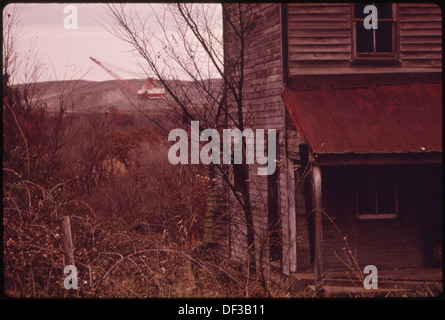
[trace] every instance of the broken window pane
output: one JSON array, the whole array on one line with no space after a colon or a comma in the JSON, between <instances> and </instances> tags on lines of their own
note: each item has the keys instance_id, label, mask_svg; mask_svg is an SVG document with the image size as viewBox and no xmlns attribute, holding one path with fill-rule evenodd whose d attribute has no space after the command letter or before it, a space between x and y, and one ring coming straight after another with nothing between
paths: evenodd
<instances>
[{"instance_id":1,"label":"broken window pane","mask_svg":"<svg viewBox=\"0 0 445 320\"><path fill-rule=\"evenodd\" d=\"M376 6L379 20L380 19L392 19L392 4L390 3L375 3L374 5Z\"/></svg>"},{"instance_id":2,"label":"broken window pane","mask_svg":"<svg viewBox=\"0 0 445 320\"><path fill-rule=\"evenodd\" d=\"M379 21L378 25L378 29L375 30L376 44L376 52L393 52L392 22L386 21Z\"/></svg>"},{"instance_id":3,"label":"broken window pane","mask_svg":"<svg viewBox=\"0 0 445 320\"><path fill-rule=\"evenodd\" d=\"M357 52L362 53L372 53L374 52L373 45L373 31L372 29L368 30L364 28L364 26L362 22L357 22L356 25L356 44Z\"/></svg>"},{"instance_id":4,"label":"broken window pane","mask_svg":"<svg viewBox=\"0 0 445 320\"><path fill-rule=\"evenodd\" d=\"M377 193L378 209L378 213L382 214L389 213L396 213L396 207L395 205L396 201L395 196L396 198L395 191L395 183L393 178L385 176L380 176L377 180Z\"/></svg>"},{"instance_id":5,"label":"broken window pane","mask_svg":"<svg viewBox=\"0 0 445 320\"><path fill-rule=\"evenodd\" d=\"M360 18L362 19L369 15L364 13L364 9L367 5L371 5L373 3L358 3L354 5L355 11L355 18Z\"/></svg>"},{"instance_id":6,"label":"broken window pane","mask_svg":"<svg viewBox=\"0 0 445 320\"><path fill-rule=\"evenodd\" d=\"M375 180L371 177L367 176L360 179L357 183L357 209L359 214L369 214L376 213L376 206L375 197L376 199Z\"/></svg>"}]
</instances>

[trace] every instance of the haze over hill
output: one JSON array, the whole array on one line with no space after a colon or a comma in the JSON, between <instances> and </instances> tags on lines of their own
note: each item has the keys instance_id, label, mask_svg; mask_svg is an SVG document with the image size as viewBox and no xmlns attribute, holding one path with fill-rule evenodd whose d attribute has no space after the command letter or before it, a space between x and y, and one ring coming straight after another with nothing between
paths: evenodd
<instances>
[{"instance_id":1,"label":"haze over hill","mask_svg":"<svg viewBox=\"0 0 445 320\"><path fill-rule=\"evenodd\" d=\"M97 111L102 112L112 107L116 107L121 111L128 111L135 110L135 106L140 109L166 108L168 104L169 95L166 92L166 99L138 99L134 93L117 81L113 80L100 82L81 80L72 80L68 81L58 81L42 82L36 83L32 93L47 103L48 111L58 111L60 104L60 93L62 92L65 99L65 108L68 112L72 111L77 112L93 112ZM193 87L192 82L180 81L181 91L186 92L191 99L190 103L198 103L196 99L199 95ZM137 89L141 88L145 83L146 79L132 79L126 81L132 86ZM223 80L211 80L214 89L218 90ZM154 82L158 87L162 87L158 80ZM194 92L194 94L189 93Z\"/></svg>"},{"instance_id":2,"label":"haze over hill","mask_svg":"<svg viewBox=\"0 0 445 320\"><path fill-rule=\"evenodd\" d=\"M137 99L136 95L117 81L113 80L100 82L80 80L72 80L68 81L56 81L35 83L34 94L47 103L48 111L58 111L60 104L59 99L62 91L65 99L65 107L68 111L85 112L104 111L111 107L116 107L121 111L125 111L134 110L134 106L145 108L166 107L166 102L162 99L149 99L145 100ZM127 80L132 86L138 89L145 84L145 80L136 80Z\"/></svg>"}]
</instances>

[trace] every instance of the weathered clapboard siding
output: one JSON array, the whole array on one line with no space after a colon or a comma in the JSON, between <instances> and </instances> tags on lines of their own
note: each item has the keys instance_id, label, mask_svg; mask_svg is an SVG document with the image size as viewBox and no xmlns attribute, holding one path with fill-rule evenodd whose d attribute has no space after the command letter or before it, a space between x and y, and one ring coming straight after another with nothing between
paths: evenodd
<instances>
[{"instance_id":1,"label":"weathered clapboard siding","mask_svg":"<svg viewBox=\"0 0 445 320\"><path fill-rule=\"evenodd\" d=\"M342 62L345 63L350 61L351 55L351 35L350 4L314 3L307 4L301 3L289 3L287 6L288 49L289 67L289 75L300 71L295 69L308 67L308 62L312 62L315 67L318 61L325 65L337 65Z\"/></svg>"},{"instance_id":2,"label":"weathered clapboard siding","mask_svg":"<svg viewBox=\"0 0 445 320\"><path fill-rule=\"evenodd\" d=\"M351 64L352 53L351 3L302 3L275 4L259 3L253 5L252 28L245 44L245 57L243 107L246 128L276 129L279 135L278 146L278 181L280 228L282 245L281 271L286 274L313 270L308 216L311 206L303 189L302 170L295 170L300 163L300 149L301 139L284 105L281 97L285 78L287 86L297 84L300 89L323 88L327 90L352 84L366 86L375 81L403 82L420 76L428 84L430 78L441 70L442 44L442 21L440 8L433 4L406 3L397 5L397 30L399 37L398 47L399 63L386 65ZM404 203L399 221L357 221L354 217L354 206L348 199L338 202L342 194L337 192L353 180L348 178L344 168L340 169L341 176L337 177L323 167L322 177L327 214L333 219L323 219L324 255L326 270L344 267L332 251L342 254L345 243L343 237L346 233L353 249L358 248L358 257L360 264L376 264L375 260L384 261L379 267L390 268L396 262L405 267L421 267L425 265L421 238L424 231L422 215L422 197L410 197L409 169L401 176L406 177ZM268 190L267 177L257 175L258 164L249 166L249 187L255 233L256 261L261 262L267 277L275 269L269 265L268 222ZM245 261L247 249L245 217L236 202L228 202L225 228L219 228L214 237L230 258ZM226 24L224 34L226 61L225 69L228 75L236 73L236 69L230 65L231 52L241 49L232 40ZM229 107L235 107L234 98L229 94L227 103ZM341 228L341 234L333 224L333 220ZM226 4L227 8L236 8L236 4ZM333 186L332 180L339 185ZM234 126L228 121L228 127ZM379 73L386 73L384 78Z\"/></svg>"},{"instance_id":3,"label":"weathered clapboard siding","mask_svg":"<svg viewBox=\"0 0 445 320\"><path fill-rule=\"evenodd\" d=\"M308 4L300 3L287 3L288 59L288 76L323 73L336 74L348 73L411 72L416 72L416 68L426 71L432 68L441 69L442 62L442 21L440 8L435 4L409 3L398 4L396 9L398 24L400 65L394 66L384 66L372 65L352 66L352 48L351 3L312 3Z\"/></svg>"},{"instance_id":4,"label":"weathered clapboard siding","mask_svg":"<svg viewBox=\"0 0 445 320\"><path fill-rule=\"evenodd\" d=\"M296 269L300 272L305 272L309 271L314 267L310 260L310 244L306 208L306 203L303 190L303 184L300 176L297 175L295 180L296 210L296 229L297 253L297 258L296 256L297 264Z\"/></svg>"},{"instance_id":5,"label":"weathered clapboard siding","mask_svg":"<svg viewBox=\"0 0 445 320\"><path fill-rule=\"evenodd\" d=\"M285 150L285 108L281 96L283 88L282 45L281 5L277 3L272 4L262 3L253 5L252 30L249 34L246 42L244 84L244 113L246 121L246 127L254 129L260 128L265 130L276 129L278 134L278 140L277 153L278 159L286 159ZM253 220L255 231L255 243L257 264L262 259L266 274L271 270L269 264L267 203L268 203L267 177L258 175L257 171L258 165L250 165L249 172L249 186L251 203L254 213ZM295 197L293 191L287 187L292 177L287 176L289 173L287 164L280 164L278 168L279 208L281 240L283 245L282 257L282 269L288 274L296 269L295 231L290 230L289 224L293 224L295 230L295 214L292 208L295 207ZM246 253L246 233L244 216L242 212L232 210L230 234L230 240L231 256L243 260ZM230 60L230 51L238 47L230 42L229 28L225 28L226 50L226 62ZM234 105L233 97L229 96L228 101L229 106ZM229 67L225 71L233 72ZM294 131L294 141L296 136Z\"/></svg>"},{"instance_id":6,"label":"weathered clapboard siding","mask_svg":"<svg viewBox=\"0 0 445 320\"><path fill-rule=\"evenodd\" d=\"M434 4L402 3L399 6L400 51L400 56L403 65L416 67L425 66L438 67L442 66L442 21L441 10L438 5Z\"/></svg>"}]
</instances>

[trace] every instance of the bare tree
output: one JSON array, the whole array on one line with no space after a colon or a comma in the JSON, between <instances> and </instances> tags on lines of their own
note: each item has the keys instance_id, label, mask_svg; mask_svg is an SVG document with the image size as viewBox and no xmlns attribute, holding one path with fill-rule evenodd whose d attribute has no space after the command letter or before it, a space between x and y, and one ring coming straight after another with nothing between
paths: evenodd
<instances>
[{"instance_id":1,"label":"bare tree","mask_svg":"<svg viewBox=\"0 0 445 320\"><path fill-rule=\"evenodd\" d=\"M109 13L115 23L104 26L108 31L129 44L141 59L140 64L142 68L150 70L167 91L170 110L181 117L186 122L199 121L199 129L212 128L220 129L230 127L243 131L249 126L249 108L243 96L244 76L245 43L250 31L252 12L250 4L235 4L228 6L213 4L168 4L162 11L152 6L151 15L142 17L137 8L124 5L108 5ZM251 271L255 271L255 249L252 206L249 191L249 172L247 164L235 164L232 158L231 165L214 164L209 166L210 181L217 175L232 192L233 197L244 213L248 249L247 258ZM223 40L222 29L222 15L224 15L231 37ZM226 102L229 94L234 104ZM147 22L157 21L156 27ZM242 152L245 160L245 145ZM225 50L231 54L224 54Z\"/></svg>"},{"instance_id":2,"label":"bare tree","mask_svg":"<svg viewBox=\"0 0 445 320\"><path fill-rule=\"evenodd\" d=\"M2 72L3 76L3 80L5 84L9 84L13 82L12 76L16 74L18 66L17 40L19 36L19 11L17 5L9 5L3 9L3 36L2 40L3 50L2 54L3 62L3 67Z\"/></svg>"},{"instance_id":3,"label":"bare tree","mask_svg":"<svg viewBox=\"0 0 445 320\"><path fill-rule=\"evenodd\" d=\"M26 178L32 178L43 181L64 179L61 174L69 160L67 151L62 149L73 135L71 131L71 121L64 116L67 108L73 108L73 104L67 105L70 98L83 75L76 81L71 81L76 75L67 80L65 72L62 80L53 82L45 81L50 75L46 66L35 50L35 43L31 42L26 50L18 46L21 33L20 22L20 11L18 5L10 4L3 9L3 64L2 68L3 76L3 117L4 135L3 144L4 166L17 170L24 169ZM44 98L51 86L55 85L59 111L52 112L48 109ZM54 69L54 75L57 76Z\"/></svg>"}]
</instances>

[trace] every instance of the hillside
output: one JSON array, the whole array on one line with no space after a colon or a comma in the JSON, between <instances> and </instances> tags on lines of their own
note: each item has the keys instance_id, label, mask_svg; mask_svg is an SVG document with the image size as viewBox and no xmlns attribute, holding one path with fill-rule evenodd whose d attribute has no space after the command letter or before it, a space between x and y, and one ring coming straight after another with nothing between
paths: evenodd
<instances>
[{"instance_id":1,"label":"hillside","mask_svg":"<svg viewBox=\"0 0 445 320\"><path fill-rule=\"evenodd\" d=\"M134 110L135 106L140 109L166 108L167 104L166 99L148 99L144 100L138 99L132 92L117 81L113 80L100 82L81 80L72 80L68 81L61 81L41 82L34 84L33 92L33 96L38 96L47 103L49 111L55 111L59 109L59 102L60 92L64 92L64 96L66 100L65 105L69 111L82 112L104 111L111 107L116 107L121 111L127 111ZM187 94L190 99L190 103L197 103L196 99L199 95L193 88L192 82L182 81L179 82L180 90ZM134 87L138 89L142 87L145 83L145 79L132 79L127 81ZM221 85L221 80L211 80L216 91ZM162 87L159 82L155 82L157 86ZM165 98L169 99L168 93Z\"/></svg>"},{"instance_id":2,"label":"hillside","mask_svg":"<svg viewBox=\"0 0 445 320\"><path fill-rule=\"evenodd\" d=\"M34 93L47 103L49 111L55 111L59 109L59 102L60 92L64 92L64 97L66 97L66 106L69 111L73 106L73 111L78 112L82 112L103 111L113 106L117 107L121 111L126 111L134 109L134 105L140 108L148 108L165 107L165 102L161 100L140 100L129 90L118 82L113 80L100 82L80 80L78 81L73 80L69 81L62 81L40 82L35 84ZM128 80L129 83L136 88L140 88L145 82L145 80Z\"/></svg>"}]
</instances>

